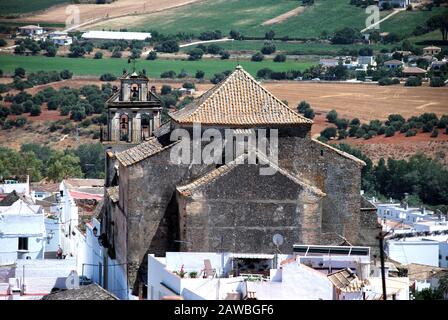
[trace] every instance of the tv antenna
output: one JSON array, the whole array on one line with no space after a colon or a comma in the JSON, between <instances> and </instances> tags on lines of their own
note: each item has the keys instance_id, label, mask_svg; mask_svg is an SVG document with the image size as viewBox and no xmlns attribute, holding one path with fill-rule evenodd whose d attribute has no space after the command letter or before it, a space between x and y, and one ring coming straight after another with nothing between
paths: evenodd
<instances>
[{"instance_id":1,"label":"tv antenna","mask_svg":"<svg viewBox=\"0 0 448 320\"><path fill-rule=\"evenodd\" d=\"M278 253L282 253L281 252L279 249L280 246L284 243L284 239L282 235L278 234L274 234L272 240L277 249L275 253L274 259L273 268L277 269L278 263Z\"/></svg>"}]
</instances>

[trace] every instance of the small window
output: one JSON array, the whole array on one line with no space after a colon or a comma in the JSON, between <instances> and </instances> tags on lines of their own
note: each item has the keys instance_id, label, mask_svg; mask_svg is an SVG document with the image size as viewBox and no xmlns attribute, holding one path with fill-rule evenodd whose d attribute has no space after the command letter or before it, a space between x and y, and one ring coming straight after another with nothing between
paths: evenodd
<instances>
[{"instance_id":1,"label":"small window","mask_svg":"<svg viewBox=\"0 0 448 320\"><path fill-rule=\"evenodd\" d=\"M324 152L322 148L320 151L320 156L323 156L324 154Z\"/></svg>"},{"instance_id":2,"label":"small window","mask_svg":"<svg viewBox=\"0 0 448 320\"><path fill-rule=\"evenodd\" d=\"M439 254L439 260L442 260L442 255Z\"/></svg>"},{"instance_id":3,"label":"small window","mask_svg":"<svg viewBox=\"0 0 448 320\"><path fill-rule=\"evenodd\" d=\"M18 241L18 250L28 250L28 238L26 237L20 237Z\"/></svg>"},{"instance_id":4,"label":"small window","mask_svg":"<svg viewBox=\"0 0 448 320\"><path fill-rule=\"evenodd\" d=\"M448 256L447 257L446 255L445 260L448 261Z\"/></svg>"}]
</instances>

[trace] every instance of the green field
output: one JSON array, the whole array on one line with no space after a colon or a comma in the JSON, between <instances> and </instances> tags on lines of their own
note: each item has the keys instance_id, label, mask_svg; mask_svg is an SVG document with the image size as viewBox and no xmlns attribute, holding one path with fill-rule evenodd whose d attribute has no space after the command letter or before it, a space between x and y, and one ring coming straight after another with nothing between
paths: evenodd
<instances>
[{"instance_id":1,"label":"green field","mask_svg":"<svg viewBox=\"0 0 448 320\"><path fill-rule=\"evenodd\" d=\"M129 68L129 65L125 59L103 59L99 60L83 58L68 58L58 57L50 58L42 56L22 56L0 55L0 69L7 73L11 73L18 67L22 67L28 72L32 72L42 70L46 71L67 69L71 71L76 75L89 75L98 76L105 73L112 73L118 76L122 73L123 68ZM159 59L154 61L142 60L137 60L136 69L145 69L150 77L158 78L162 72L172 70L178 73L183 69L193 76L197 70L203 70L208 78L215 74L227 70L235 69L236 61L228 60L202 60L198 61L166 60ZM242 61L241 65L254 76L259 69L266 68L270 68L276 71L299 70L303 70L317 63L316 61L302 62L288 61L284 63L276 63L272 61L255 62L247 61Z\"/></svg>"},{"instance_id":2,"label":"green field","mask_svg":"<svg viewBox=\"0 0 448 320\"><path fill-rule=\"evenodd\" d=\"M55 5L61 4L70 2L67 0L0 0L0 15L3 16L11 14L15 14L28 13L34 11L43 10Z\"/></svg>"},{"instance_id":3,"label":"green field","mask_svg":"<svg viewBox=\"0 0 448 320\"><path fill-rule=\"evenodd\" d=\"M304 12L288 19L281 23L263 27L262 23L298 7L302 1L290 0L205 0L198 3L161 12L134 17L113 19L96 25L95 28L114 29L126 28L131 31L143 31L156 30L165 34L175 34L179 32L193 33L197 35L202 31L220 30L226 34L232 29L238 30L247 36L264 36L266 31L273 29L278 37L287 36L294 38L318 38L324 30L330 33L345 27L353 27L360 30L366 27L365 22L368 16L363 8L350 5L350 0L316 0L315 5L306 8ZM404 35L408 35L419 25L423 23L430 17L446 9L434 7L432 11L404 11L381 24L381 31L392 31ZM386 16L390 11L381 12L381 17Z\"/></svg>"},{"instance_id":4,"label":"green field","mask_svg":"<svg viewBox=\"0 0 448 320\"><path fill-rule=\"evenodd\" d=\"M345 49L349 50L353 49L358 50L367 45L334 45L323 43L312 42L306 43L292 42L274 41L277 51L276 53L296 54L305 55L337 55L341 50ZM216 44L225 49L232 51L252 51L250 52L259 51L263 46L266 41L258 40L242 40L244 41L222 42ZM379 44L377 45L369 45L373 50L378 51L384 48L389 49L393 47L393 45L383 45ZM190 47L182 48L182 50L187 52L194 47Z\"/></svg>"}]
</instances>

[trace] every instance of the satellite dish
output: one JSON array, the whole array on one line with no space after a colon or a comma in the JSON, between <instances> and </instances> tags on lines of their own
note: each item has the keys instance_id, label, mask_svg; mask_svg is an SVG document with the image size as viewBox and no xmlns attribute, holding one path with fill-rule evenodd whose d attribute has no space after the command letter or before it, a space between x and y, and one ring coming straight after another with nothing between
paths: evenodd
<instances>
[{"instance_id":1,"label":"satellite dish","mask_svg":"<svg viewBox=\"0 0 448 320\"><path fill-rule=\"evenodd\" d=\"M282 245L284 241L284 240L283 236L279 234L275 234L273 237L273 243L278 247Z\"/></svg>"}]
</instances>

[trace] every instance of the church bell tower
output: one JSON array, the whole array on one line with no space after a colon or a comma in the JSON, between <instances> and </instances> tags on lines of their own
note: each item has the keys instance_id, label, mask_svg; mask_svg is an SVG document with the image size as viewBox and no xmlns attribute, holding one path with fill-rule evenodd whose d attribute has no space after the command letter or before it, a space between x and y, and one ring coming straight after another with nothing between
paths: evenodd
<instances>
[{"instance_id":1,"label":"church bell tower","mask_svg":"<svg viewBox=\"0 0 448 320\"><path fill-rule=\"evenodd\" d=\"M150 87L148 78L142 73L136 73L135 70L132 74L124 73L120 79L120 86L113 95L106 103L107 105L108 119L107 136L106 141L115 143L136 145L150 138L155 130L161 126L161 116L162 104L160 98L156 95L156 90L154 86Z\"/></svg>"}]
</instances>

